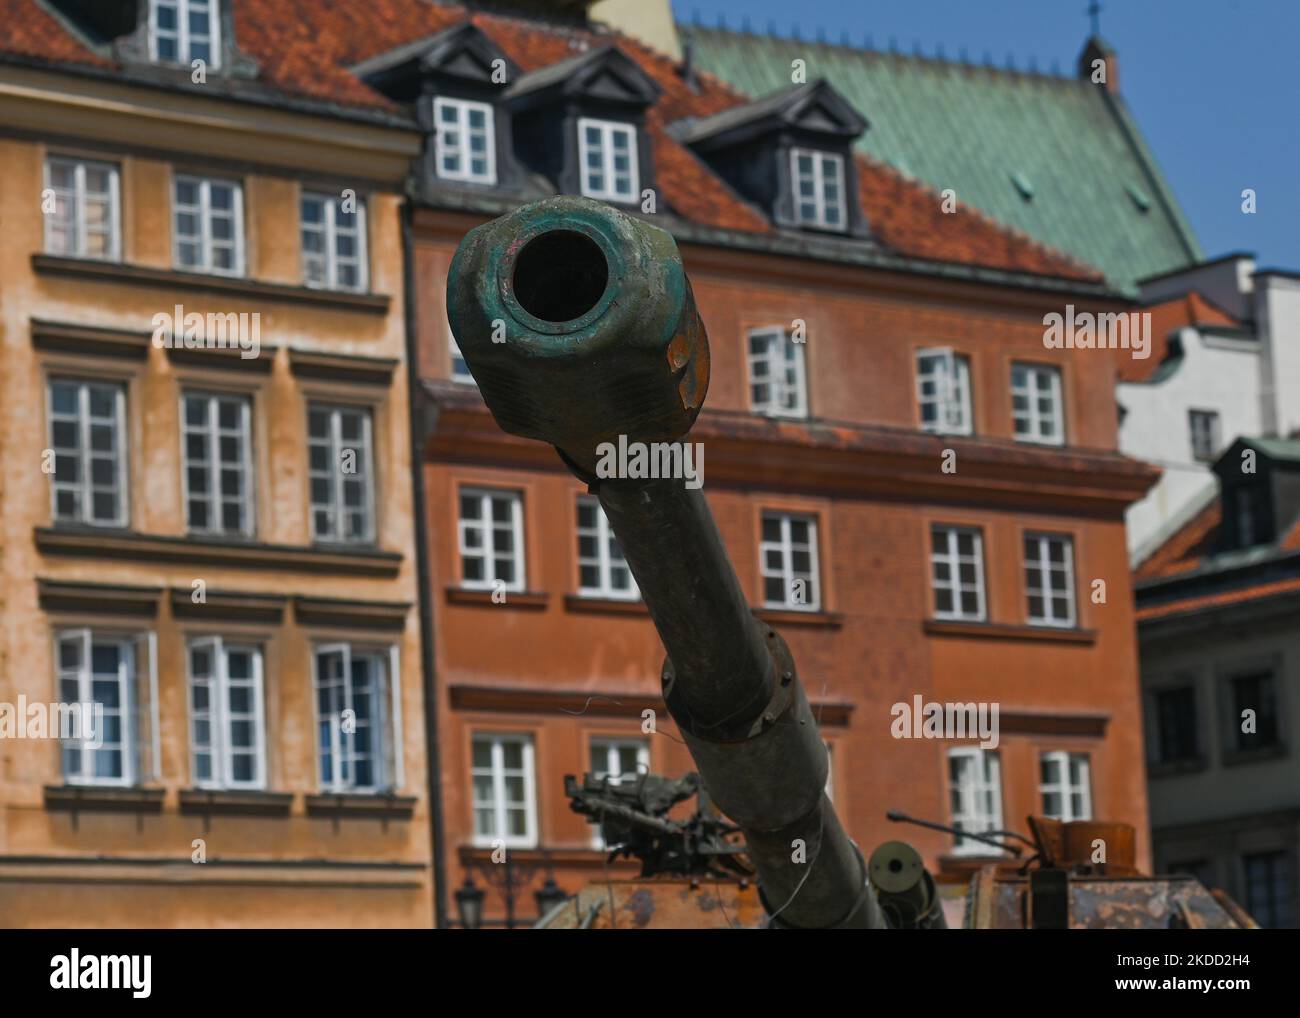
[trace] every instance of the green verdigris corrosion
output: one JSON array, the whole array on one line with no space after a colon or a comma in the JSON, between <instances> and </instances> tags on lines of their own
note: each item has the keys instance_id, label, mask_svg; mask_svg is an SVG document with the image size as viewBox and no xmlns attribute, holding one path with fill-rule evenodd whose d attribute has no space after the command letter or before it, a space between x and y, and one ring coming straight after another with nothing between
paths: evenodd
<instances>
[{"instance_id":1,"label":"green verdigris corrosion","mask_svg":"<svg viewBox=\"0 0 1300 1018\"><path fill-rule=\"evenodd\" d=\"M709 378L709 348L677 247L670 234L601 203L578 197L555 197L527 205L469 232L458 247L448 275L447 310L453 336L496 421L506 432L554 444L576 464L590 471L597 446L623 435L634 442L676 441L688 432L703 403Z\"/></svg>"}]
</instances>

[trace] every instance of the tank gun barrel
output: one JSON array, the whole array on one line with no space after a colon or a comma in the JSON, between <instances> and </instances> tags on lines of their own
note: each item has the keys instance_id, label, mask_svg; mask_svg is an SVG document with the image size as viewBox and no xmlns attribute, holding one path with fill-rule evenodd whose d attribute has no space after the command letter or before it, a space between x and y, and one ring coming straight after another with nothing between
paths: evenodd
<instances>
[{"instance_id":1,"label":"tank gun barrel","mask_svg":"<svg viewBox=\"0 0 1300 1018\"><path fill-rule=\"evenodd\" d=\"M551 443L600 500L667 652L662 678L664 697L713 799L743 831L773 924L789 928L876 927L883 925L860 852L849 840L826 794L827 754L788 649L779 635L751 613L701 488L683 470L640 473L635 469L606 469L634 445L654 464L702 467L684 440L703 404L709 377L709 346L676 245L667 232L588 199L561 197L533 203L471 231L459 246L449 272L448 316L459 347L497 423L507 432Z\"/></svg>"}]
</instances>

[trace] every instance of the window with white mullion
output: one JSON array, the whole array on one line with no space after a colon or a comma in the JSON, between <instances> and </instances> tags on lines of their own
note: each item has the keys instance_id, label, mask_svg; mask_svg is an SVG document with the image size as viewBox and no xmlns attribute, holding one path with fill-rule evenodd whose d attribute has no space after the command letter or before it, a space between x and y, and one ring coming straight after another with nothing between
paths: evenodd
<instances>
[{"instance_id":1,"label":"window with white mullion","mask_svg":"<svg viewBox=\"0 0 1300 1018\"><path fill-rule=\"evenodd\" d=\"M972 434L973 428L969 358L955 354L950 348L930 348L917 351L917 387L921 429L929 432L949 434Z\"/></svg>"},{"instance_id":2,"label":"window with white mullion","mask_svg":"<svg viewBox=\"0 0 1300 1018\"><path fill-rule=\"evenodd\" d=\"M174 177L173 236L174 262L177 269L223 275L238 276L244 273L244 253L242 189L238 182L182 175Z\"/></svg>"},{"instance_id":3,"label":"window with white mullion","mask_svg":"<svg viewBox=\"0 0 1300 1018\"><path fill-rule=\"evenodd\" d=\"M496 183L495 160L494 111L490 103L437 96L434 101L436 173L442 179L491 185Z\"/></svg>"},{"instance_id":4,"label":"window with white mullion","mask_svg":"<svg viewBox=\"0 0 1300 1018\"><path fill-rule=\"evenodd\" d=\"M203 60L210 70L220 66L220 0L149 0L149 42L151 59L158 62L189 64L195 60Z\"/></svg>"},{"instance_id":5,"label":"window with white mullion","mask_svg":"<svg viewBox=\"0 0 1300 1018\"><path fill-rule=\"evenodd\" d=\"M648 740L636 739L593 738L591 742L591 772L596 779L605 779L612 785L634 782L638 776L649 772L650 752ZM592 846L601 850L606 847L600 825L596 823L593 827Z\"/></svg>"},{"instance_id":6,"label":"window with white mullion","mask_svg":"<svg viewBox=\"0 0 1300 1018\"><path fill-rule=\"evenodd\" d=\"M982 550L982 535L978 529L935 524L932 528L932 548L931 555L935 618L983 621L986 617L985 589Z\"/></svg>"},{"instance_id":7,"label":"window with white mullion","mask_svg":"<svg viewBox=\"0 0 1300 1018\"><path fill-rule=\"evenodd\" d=\"M977 747L958 747L948 751L950 789L951 825L959 831L977 834L987 834L1001 830L1003 825L1000 779L1000 762L996 753ZM957 854L995 854L998 850L985 842L963 837L958 834L954 850Z\"/></svg>"},{"instance_id":8,"label":"window with white mullion","mask_svg":"<svg viewBox=\"0 0 1300 1018\"><path fill-rule=\"evenodd\" d=\"M1040 754L1040 789L1043 812L1047 817L1064 821L1087 820L1092 818L1089 757L1085 754L1062 751L1051 751Z\"/></svg>"},{"instance_id":9,"label":"window with white mullion","mask_svg":"<svg viewBox=\"0 0 1300 1018\"><path fill-rule=\"evenodd\" d=\"M630 202L635 200L639 192L639 176L636 131L633 125L581 117L578 123L581 191L584 196L607 201Z\"/></svg>"},{"instance_id":10,"label":"window with white mullion","mask_svg":"<svg viewBox=\"0 0 1300 1018\"><path fill-rule=\"evenodd\" d=\"M128 786L135 783L137 770L136 749L135 647L132 639L98 633L84 628L56 632L55 653L60 703L92 706L90 716L82 715L82 737L61 740L63 778L70 784Z\"/></svg>"},{"instance_id":11,"label":"window with white mullion","mask_svg":"<svg viewBox=\"0 0 1300 1018\"><path fill-rule=\"evenodd\" d=\"M582 495L577 500L579 585L579 592L582 596L629 600L637 600L641 594L601 505L595 496Z\"/></svg>"},{"instance_id":12,"label":"window with white mullion","mask_svg":"<svg viewBox=\"0 0 1300 1018\"><path fill-rule=\"evenodd\" d=\"M1027 619L1032 624L1065 627L1074 627L1076 620L1072 538L1062 535L1027 533L1024 538L1025 586L1027 602Z\"/></svg>"},{"instance_id":13,"label":"window with white mullion","mask_svg":"<svg viewBox=\"0 0 1300 1018\"><path fill-rule=\"evenodd\" d=\"M391 787L396 769L392 758L398 751L386 693L394 679L389 675L385 656L381 651L359 649L349 644L328 644L315 647L315 669L317 700L319 773L322 790L329 792L379 792Z\"/></svg>"},{"instance_id":14,"label":"window with white mullion","mask_svg":"<svg viewBox=\"0 0 1300 1018\"><path fill-rule=\"evenodd\" d=\"M184 395L182 411L184 466L184 493L188 527L192 532L252 536L254 526L251 450L251 407L248 398L197 393Z\"/></svg>"},{"instance_id":15,"label":"window with white mullion","mask_svg":"<svg viewBox=\"0 0 1300 1018\"><path fill-rule=\"evenodd\" d=\"M1060 371L1055 367L1017 363L1012 365L1012 401L1014 432L1016 440L1058 445L1065 444L1064 421Z\"/></svg>"},{"instance_id":16,"label":"window with white mullion","mask_svg":"<svg viewBox=\"0 0 1300 1018\"><path fill-rule=\"evenodd\" d=\"M804 344L795 342L784 327L766 327L749 332L749 380L752 411L769 416L799 418L806 417L808 404Z\"/></svg>"},{"instance_id":17,"label":"window with white mullion","mask_svg":"<svg viewBox=\"0 0 1300 1018\"><path fill-rule=\"evenodd\" d=\"M190 692L191 744L193 779L197 787L211 789L261 789L266 787L266 757L263 662L260 647L227 641L220 637L204 637L190 641L188 649Z\"/></svg>"},{"instance_id":18,"label":"window with white mullion","mask_svg":"<svg viewBox=\"0 0 1300 1018\"><path fill-rule=\"evenodd\" d=\"M448 337L451 379L456 382L461 382L476 385L477 383L466 362L455 338L449 331Z\"/></svg>"},{"instance_id":19,"label":"window with white mullion","mask_svg":"<svg viewBox=\"0 0 1300 1018\"><path fill-rule=\"evenodd\" d=\"M518 492L481 489L464 489L459 493L460 513L458 523L459 548L462 571L462 586L467 589L493 589L499 582L505 590L523 591L525 587L522 498Z\"/></svg>"},{"instance_id":20,"label":"window with white mullion","mask_svg":"<svg viewBox=\"0 0 1300 1018\"><path fill-rule=\"evenodd\" d=\"M760 561L763 584L764 605L769 607L816 611L820 609L820 591L816 520L809 516L778 512L764 512L761 521Z\"/></svg>"},{"instance_id":21,"label":"window with white mullion","mask_svg":"<svg viewBox=\"0 0 1300 1018\"><path fill-rule=\"evenodd\" d=\"M345 208L343 200L326 194L303 193L300 205L301 239L304 282L308 287L359 292L365 291L368 285L368 268L366 234L365 205L359 199L350 211Z\"/></svg>"},{"instance_id":22,"label":"window with white mullion","mask_svg":"<svg viewBox=\"0 0 1300 1018\"><path fill-rule=\"evenodd\" d=\"M372 424L370 411L360 408L311 404L308 413L309 478L314 539L321 542L366 543L375 540Z\"/></svg>"},{"instance_id":23,"label":"window with white mullion","mask_svg":"<svg viewBox=\"0 0 1300 1018\"><path fill-rule=\"evenodd\" d=\"M67 157L50 156L45 162L45 187L54 194L54 210L45 216L45 249L50 254L115 261L121 258L120 187L118 168L111 164Z\"/></svg>"},{"instance_id":24,"label":"window with white mullion","mask_svg":"<svg viewBox=\"0 0 1300 1018\"><path fill-rule=\"evenodd\" d=\"M128 516L125 415L125 391L121 385L54 378L48 386L50 448L54 455L54 470L51 476L52 517L56 523L82 523L100 526L127 526Z\"/></svg>"},{"instance_id":25,"label":"window with white mullion","mask_svg":"<svg viewBox=\"0 0 1300 1018\"><path fill-rule=\"evenodd\" d=\"M796 148L791 150L791 160L797 221L801 224L825 229L844 230L847 222L844 189L844 159L839 154Z\"/></svg>"},{"instance_id":26,"label":"window with white mullion","mask_svg":"<svg viewBox=\"0 0 1300 1018\"><path fill-rule=\"evenodd\" d=\"M534 772L533 739L526 735L497 735L475 734L472 743L472 807L474 818L474 840L476 845L487 846L498 840L508 847L531 848L537 844L537 825Z\"/></svg>"}]
</instances>

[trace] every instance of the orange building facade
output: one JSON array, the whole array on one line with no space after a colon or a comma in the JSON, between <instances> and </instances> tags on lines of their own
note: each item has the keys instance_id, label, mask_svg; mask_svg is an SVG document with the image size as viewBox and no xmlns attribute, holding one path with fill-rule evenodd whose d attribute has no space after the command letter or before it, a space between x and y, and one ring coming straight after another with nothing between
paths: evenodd
<instances>
[{"instance_id":1,"label":"orange building facade","mask_svg":"<svg viewBox=\"0 0 1300 1018\"><path fill-rule=\"evenodd\" d=\"M141 58L96 71L9 56L0 67L0 260L2 589L0 615L0 701L29 715L52 703L93 703L103 714L89 729L7 731L0 741L0 924L10 927L431 926L434 914L412 494L400 226L401 187L419 136L397 123L309 113L260 93L249 103L232 48L215 48L202 86L185 66ZM9 22L54 45L73 37L34 4ZM63 48L50 55L95 64L94 53Z\"/></svg>"}]
</instances>

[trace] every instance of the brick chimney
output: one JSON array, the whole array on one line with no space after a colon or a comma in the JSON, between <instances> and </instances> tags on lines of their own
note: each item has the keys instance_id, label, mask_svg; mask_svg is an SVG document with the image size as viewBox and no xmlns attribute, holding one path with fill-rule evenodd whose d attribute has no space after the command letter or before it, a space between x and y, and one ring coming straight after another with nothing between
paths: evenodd
<instances>
[{"instance_id":1,"label":"brick chimney","mask_svg":"<svg viewBox=\"0 0 1300 1018\"><path fill-rule=\"evenodd\" d=\"M1119 95L1119 85L1118 62L1115 51L1098 36L1093 35L1087 42L1078 60L1078 75L1081 80L1095 83L1104 87L1113 94Z\"/></svg>"}]
</instances>

